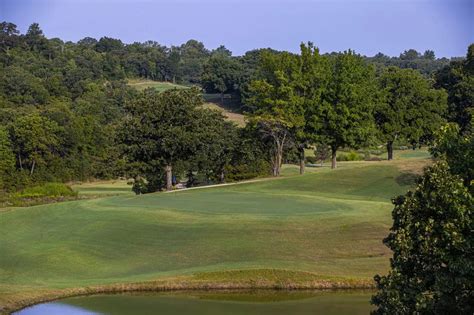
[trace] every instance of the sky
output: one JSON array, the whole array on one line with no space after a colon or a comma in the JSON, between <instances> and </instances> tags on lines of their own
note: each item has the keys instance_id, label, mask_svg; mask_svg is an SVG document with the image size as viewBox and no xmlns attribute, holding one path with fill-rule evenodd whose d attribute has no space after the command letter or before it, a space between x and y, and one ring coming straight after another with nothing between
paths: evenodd
<instances>
[{"instance_id":1,"label":"sky","mask_svg":"<svg viewBox=\"0 0 474 315\"><path fill-rule=\"evenodd\" d=\"M190 39L202 41L209 49L224 45L236 55L240 55L251 49L269 47L280 50L298 51L300 42L312 41L323 53L350 49L368 56L381 52L391 56L398 56L402 51L412 48L422 52L428 49L434 50L437 57L465 56L469 44L474 42L474 0L173 0L0 0L0 20L15 23L23 34L31 23L38 22L48 38L58 37L64 40L76 41L87 36L97 38L105 36L121 39L125 43L153 40L163 45L179 45Z\"/></svg>"}]
</instances>

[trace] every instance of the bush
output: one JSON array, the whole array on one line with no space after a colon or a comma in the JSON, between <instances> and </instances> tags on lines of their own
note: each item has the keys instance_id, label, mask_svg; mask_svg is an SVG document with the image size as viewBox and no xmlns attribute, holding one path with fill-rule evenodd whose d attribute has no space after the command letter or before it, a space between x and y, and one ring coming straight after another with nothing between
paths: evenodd
<instances>
[{"instance_id":1,"label":"bush","mask_svg":"<svg viewBox=\"0 0 474 315\"><path fill-rule=\"evenodd\" d=\"M268 175L268 170L270 170L270 165L267 161L263 160L257 160L247 164L242 164L230 165L226 167L225 171L226 177L226 181L232 182L233 181L238 181L252 179L260 176L264 176Z\"/></svg>"},{"instance_id":2,"label":"bush","mask_svg":"<svg viewBox=\"0 0 474 315\"><path fill-rule=\"evenodd\" d=\"M350 151L349 153L345 154L346 153L341 153L337 155L336 159L338 160L336 161L359 161L364 160L364 157L356 152L354 151Z\"/></svg>"},{"instance_id":3,"label":"bush","mask_svg":"<svg viewBox=\"0 0 474 315\"><path fill-rule=\"evenodd\" d=\"M314 156L307 156L306 158L306 162L310 164L315 164L319 162L318 159Z\"/></svg>"},{"instance_id":4,"label":"bush","mask_svg":"<svg viewBox=\"0 0 474 315\"><path fill-rule=\"evenodd\" d=\"M68 186L62 183L47 183L45 184L39 185L23 189L23 190L14 194L14 197L19 198L33 198L54 197L66 197L77 196L77 192L75 192Z\"/></svg>"}]
</instances>

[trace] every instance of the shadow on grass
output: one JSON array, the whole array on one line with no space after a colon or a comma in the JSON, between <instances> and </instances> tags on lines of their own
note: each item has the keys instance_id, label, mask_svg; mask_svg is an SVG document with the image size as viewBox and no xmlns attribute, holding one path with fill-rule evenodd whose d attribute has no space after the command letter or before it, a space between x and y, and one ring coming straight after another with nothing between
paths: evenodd
<instances>
[{"instance_id":1,"label":"shadow on grass","mask_svg":"<svg viewBox=\"0 0 474 315\"><path fill-rule=\"evenodd\" d=\"M414 185L419 177L417 174L409 172L402 172L400 175L395 178L395 180L399 185L404 186L410 186Z\"/></svg>"}]
</instances>

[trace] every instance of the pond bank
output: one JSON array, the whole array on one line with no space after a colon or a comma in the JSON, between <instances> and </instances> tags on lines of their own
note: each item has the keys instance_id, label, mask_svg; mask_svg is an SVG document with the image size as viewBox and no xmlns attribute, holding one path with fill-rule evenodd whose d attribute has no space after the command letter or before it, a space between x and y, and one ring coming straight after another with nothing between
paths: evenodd
<instances>
[{"instance_id":1,"label":"pond bank","mask_svg":"<svg viewBox=\"0 0 474 315\"><path fill-rule=\"evenodd\" d=\"M294 282L288 281L280 282L260 280L231 283L233 282L203 281L195 280L191 279L153 281L136 283L116 284L97 286L92 286L81 288L75 288L59 290L50 290L20 299L14 299L10 302L7 302L0 310L0 314L10 314L36 304L44 303L71 297L85 296L101 294L111 294L141 292L200 291L211 291L215 292L224 291L261 290L276 290L280 291L287 290L324 290L333 289L353 290L374 289L375 287L373 281L357 280L325 280L301 282L301 281Z\"/></svg>"}]
</instances>

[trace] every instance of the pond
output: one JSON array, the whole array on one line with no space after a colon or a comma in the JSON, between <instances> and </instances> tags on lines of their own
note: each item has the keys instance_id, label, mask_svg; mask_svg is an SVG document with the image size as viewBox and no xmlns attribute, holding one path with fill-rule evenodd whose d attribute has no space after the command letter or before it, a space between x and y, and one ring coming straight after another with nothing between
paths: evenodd
<instances>
[{"instance_id":1,"label":"pond","mask_svg":"<svg viewBox=\"0 0 474 315\"><path fill-rule=\"evenodd\" d=\"M204 315L230 314L235 315L267 315L293 314L297 315L316 314L335 315L352 314L350 315L368 314L372 308L369 302L372 293L368 291L265 291L225 292L181 292L155 293L151 294L143 293L112 295L99 295L70 298L48 303L39 304L20 311L14 314L21 315L57 315L61 314L76 315L109 314L125 315L154 314L181 315L185 314Z\"/></svg>"}]
</instances>

